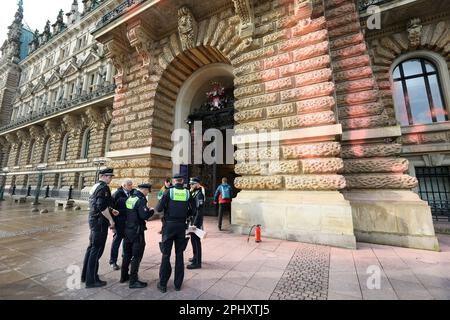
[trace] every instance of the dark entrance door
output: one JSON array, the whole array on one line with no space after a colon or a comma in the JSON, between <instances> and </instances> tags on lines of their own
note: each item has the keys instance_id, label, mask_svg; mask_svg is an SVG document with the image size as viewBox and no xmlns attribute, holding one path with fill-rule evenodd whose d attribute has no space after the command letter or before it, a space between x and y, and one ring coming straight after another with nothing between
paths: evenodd
<instances>
[{"instance_id":1,"label":"dark entrance door","mask_svg":"<svg viewBox=\"0 0 450 320\"><path fill-rule=\"evenodd\" d=\"M232 141L226 141L227 136L226 131L234 129L234 98L233 94L234 90L232 89L224 90L224 94L219 97L220 101L218 101L214 104L213 100L209 100L193 112L189 117L190 128L192 140L191 145L193 145L195 136L194 129L194 123L200 121L202 124L202 135L209 129L215 129L220 130L224 139L223 144L223 163L205 164L204 160L202 164L192 165L189 166L189 177L198 177L202 179L202 184L205 188L207 201L205 215L217 216L217 206L213 204L215 191L220 184L223 177L228 178L228 183L232 186L236 196L238 191L234 187L234 181L237 176L234 170L234 163L226 163L226 155L227 145ZM212 142L203 142L203 150ZM194 159L194 148L191 148L191 153L192 159Z\"/></svg>"}]
</instances>

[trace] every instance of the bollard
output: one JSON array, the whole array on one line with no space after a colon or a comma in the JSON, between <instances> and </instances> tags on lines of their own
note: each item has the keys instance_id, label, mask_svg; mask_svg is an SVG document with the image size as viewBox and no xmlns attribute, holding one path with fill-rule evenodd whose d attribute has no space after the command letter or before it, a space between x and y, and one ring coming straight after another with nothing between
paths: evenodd
<instances>
[{"instance_id":1,"label":"bollard","mask_svg":"<svg viewBox=\"0 0 450 320\"><path fill-rule=\"evenodd\" d=\"M72 198L73 186L70 186L69 191L68 200L71 200Z\"/></svg>"},{"instance_id":2,"label":"bollard","mask_svg":"<svg viewBox=\"0 0 450 320\"><path fill-rule=\"evenodd\" d=\"M49 198L49 194L50 190L49 184L46 188L45 198Z\"/></svg>"},{"instance_id":3,"label":"bollard","mask_svg":"<svg viewBox=\"0 0 450 320\"><path fill-rule=\"evenodd\" d=\"M27 191L27 197L31 196L31 185L29 185Z\"/></svg>"},{"instance_id":4,"label":"bollard","mask_svg":"<svg viewBox=\"0 0 450 320\"><path fill-rule=\"evenodd\" d=\"M16 185L13 185L11 195L15 195L16 191Z\"/></svg>"}]
</instances>

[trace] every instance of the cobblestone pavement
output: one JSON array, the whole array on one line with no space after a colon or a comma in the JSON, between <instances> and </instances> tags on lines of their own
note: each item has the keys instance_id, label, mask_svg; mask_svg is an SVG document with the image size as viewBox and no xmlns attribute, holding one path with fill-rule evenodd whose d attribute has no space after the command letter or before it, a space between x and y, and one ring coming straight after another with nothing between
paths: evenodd
<instances>
[{"instance_id":1,"label":"cobblestone pavement","mask_svg":"<svg viewBox=\"0 0 450 320\"><path fill-rule=\"evenodd\" d=\"M300 244L275 290L270 299L273 300L327 300L330 253L330 248L323 246Z\"/></svg>"},{"instance_id":2,"label":"cobblestone pavement","mask_svg":"<svg viewBox=\"0 0 450 320\"><path fill-rule=\"evenodd\" d=\"M203 241L204 261L202 270L186 270L184 286L180 292L175 292L171 279L167 294L162 294L156 289L161 255L158 248L160 224L158 220L152 221L146 234L147 245L140 271L140 278L149 283L148 288L141 290L131 290L125 285L118 282L120 274L111 270L108 265L112 234L110 234L105 252L100 262L100 277L109 282L105 288L88 290L79 285L79 273L89 236L86 211L55 211L54 207L46 206L49 210L47 214L31 213L31 204L13 205L4 201L0 206L0 299L23 299L156 300L160 299L195 300L207 300L332 299L450 299L450 236L440 236L441 253L360 243L356 251L263 238L263 243L247 242L247 237L217 230L215 218L206 218L207 238ZM378 268L381 285L375 290L367 285L371 275L366 271ZM192 253L190 245L185 255L186 262Z\"/></svg>"}]
</instances>

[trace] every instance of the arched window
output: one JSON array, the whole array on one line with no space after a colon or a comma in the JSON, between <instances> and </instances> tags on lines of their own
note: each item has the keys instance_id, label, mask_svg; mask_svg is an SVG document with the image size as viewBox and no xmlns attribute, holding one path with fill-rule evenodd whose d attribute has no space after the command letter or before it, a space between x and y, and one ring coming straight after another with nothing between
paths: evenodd
<instances>
[{"instance_id":1,"label":"arched window","mask_svg":"<svg viewBox=\"0 0 450 320\"><path fill-rule=\"evenodd\" d=\"M429 124L439 122L448 121L448 115L444 100L444 96L438 70L435 64L429 60L424 58L413 58L400 63L393 69L394 96L397 118L400 122L402 126L421 124Z\"/></svg>"},{"instance_id":2,"label":"arched window","mask_svg":"<svg viewBox=\"0 0 450 320\"><path fill-rule=\"evenodd\" d=\"M44 152L43 163L47 163L49 158L50 148L51 140L52 139L48 138L47 139L45 146Z\"/></svg>"},{"instance_id":3,"label":"arched window","mask_svg":"<svg viewBox=\"0 0 450 320\"><path fill-rule=\"evenodd\" d=\"M21 142L18 146L17 151L16 158L14 162L14 165L17 166L19 165L21 157L22 149L23 146Z\"/></svg>"},{"instance_id":4,"label":"arched window","mask_svg":"<svg viewBox=\"0 0 450 320\"><path fill-rule=\"evenodd\" d=\"M110 151L110 142L112 127L112 123L108 126L107 130L106 135L105 145L104 156Z\"/></svg>"},{"instance_id":5,"label":"arched window","mask_svg":"<svg viewBox=\"0 0 450 320\"><path fill-rule=\"evenodd\" d=\"M79 158L83 159L87 159L89 155L90 141L91 135L91 131L90 129L86 129L86 131L84 132L82 144L81 157Z\"/></svg>"},{"instance_id":6,"label":"arched window","mask_svg":"<svg viewBox=\"0 0 450 320\"><path fill-rule=\"evenodd\" d=\"M61 150L60 161L66 161L68 146L69 134L67 133L64 137L62 141L62 148Z\"/></svg>"},{"instance_id":7,"label":"arched window","mask_svg":"<svg viewBox=\"0 0 450 320\"><path fill-rule=\"evenodd\" d=\"M35 151L35 147L36 143L35 140L33 140L30 142L30 146L27 162L27 164L32 164L33 158Z\"/></svg>"}]
</instances>

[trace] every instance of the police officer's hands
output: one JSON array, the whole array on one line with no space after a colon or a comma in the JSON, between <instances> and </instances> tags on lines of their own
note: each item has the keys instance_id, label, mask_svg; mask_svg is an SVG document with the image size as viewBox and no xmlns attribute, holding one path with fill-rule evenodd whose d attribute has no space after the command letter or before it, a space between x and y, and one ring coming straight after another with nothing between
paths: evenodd
<instances>
[{"instance_id":1,"label":"police officer's hands","mask_svg":"<svg viewBox=\"0 0 450 320\"><path fill-rule=\"evenodd\" d=\"M117 217L117 215L118 217L120 213L118 213L120 212L114 209L112 211L113 216Z\"/></svg>"}]
</instances>

